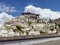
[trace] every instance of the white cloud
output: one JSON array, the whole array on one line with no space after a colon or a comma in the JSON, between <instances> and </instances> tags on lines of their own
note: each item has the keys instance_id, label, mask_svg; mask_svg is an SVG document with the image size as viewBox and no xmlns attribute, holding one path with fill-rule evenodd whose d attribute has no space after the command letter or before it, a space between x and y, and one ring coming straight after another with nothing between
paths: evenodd
<instances>
[{"instance_id":1,"label":"white cloud","mask_svg":"<svg viewBox=\"0 0 60 45\"><path fill-rule=\"evenodd\" d=\"M0 25L3 25L5 21L9 19L14 18L13 16L6 13L0 13Z\"/></svg>"},{"instance_id":2,"label":"white cloud","mask_svg":"<svg viewBox=\"0 0 60 45\"><path fill-rule=\"evenodd\" d=\"M19 11L14 8L16 7L11 6L13 7L3 4L5 3L0 3L0 12L14 12Z\"/></svg>"},{"instance_id":3,"label":"white cloud","mask_svg":"<svg viewBox=\"0 0 60 45\"><path fill-rule=\"evenodd\" d=\"M40 18L51 19L55 19L60 18L60 12L56 11L52 11L51 9L43 9L39 7L36 7L32 5L28 5L27 7L26 5L24 12L29 12L37 14L41 15L40 16Z\"/></svg>"},{"instance_id":4,"label":"white cloud","mask_svg":"<svg viewBox=\"0 0 60 45\"><path fill-rule=\"evenodd\" d=\"M8 14L8 12L15 12L19 11L14 8L16 7L11 6L13 7L3 4L5 3L0 3L0 28L2 24L3 25L5 21L9 19L14 18L13 16Z\"/></svg>"}]
</instances>

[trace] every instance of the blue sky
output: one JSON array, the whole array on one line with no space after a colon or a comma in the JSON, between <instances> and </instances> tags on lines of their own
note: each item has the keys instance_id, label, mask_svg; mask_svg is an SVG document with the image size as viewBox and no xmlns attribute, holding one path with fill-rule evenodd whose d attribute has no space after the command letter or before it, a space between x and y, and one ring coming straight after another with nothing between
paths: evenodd
<instances>
[{"instance_id":1,"label":"blue sky","mask_svg":"<svg viewBox=\"0 0 60 45\"><path fill-rule=\"evenodd\" d=\"M60 0L0 0L0 3L7 6L8 7L15 7L13 8L17 11L13 12L7 12L7 13L12 15L15 16L20 15L24 10L26 6L31 5L45 9L44 8L50 9L54 11L60 11Z\"/></svg>"}]
</instances>

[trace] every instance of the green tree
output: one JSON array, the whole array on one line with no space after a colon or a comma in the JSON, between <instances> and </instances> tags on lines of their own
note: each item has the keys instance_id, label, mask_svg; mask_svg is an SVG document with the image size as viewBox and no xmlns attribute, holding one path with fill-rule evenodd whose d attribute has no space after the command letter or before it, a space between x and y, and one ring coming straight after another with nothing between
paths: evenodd
<instances>
[{"instance_id":1,"label":"green tree","mask_svg":"<svg viewBox=\"0 0 60 45\"><path fill-rule=\"evenodd\" d=\"M39 20L37 20L37 23L39 23Z\"/></svg>"},{"instance_id":2,"label":"green tree","mask_svg":"<svg viewBox=\"0 0 60 45\"><path fill-rule=\"evenodd\" d=\"M47 33L41 30L40 33L40 34L44 34L42 35L46 34L47 34Z\"/></svg>"},{"instance_id":3,"label":"green tree","mask_svg":"<svg viewBox=\"0 0 60 45\"><path fill-rule=\"evenodd\" d=\"M33 28L35 27L31 26L32 29L35 29Z\"/></svg>"},{"instance_id":4,"label":"green tree","mask_svg":"<svg viewBox=\"0 0 60 45\"><path fill-rule=\"evenodd\" d=\"M17 25L16 26L17 30L23 33L25 32L23 31L21 26Z\"/></svg>"},{"instance_id":5,"label":"green tree","mask_svg":"<svg viewBox=\"0 0 60 45\"><path fill-rule=\"evenodd\" d=\"M29 20L28 23L29 27L31 24L31 22Z\"/></svg>"},{"instance_id":6,"label":"green tree","mask_svg":"<svg viewBox=\"0 0 60 45\"><path fill-rule=\"evenodd\" d=\"M27 34L25 35L29 35L29 31L24 32Z\"/></svg>"},{"instance_id":7,"label":"green tree","mask_svg":"<svg viewBox=\"0 0 60 45\"><path fill-rule=\"evenodd\" d=\"M52 23L52 20L50 18L49 22Z\"/></svg>"},{"instance_id":8,"label":"green tree","mask_svg":"<svg viewBox=\"0 0 60 45\"><path fill-rule=\"evenodd\" d=\"M59 28L60 28L60 24L57 24Z\"/></svg>"}]
</instances>

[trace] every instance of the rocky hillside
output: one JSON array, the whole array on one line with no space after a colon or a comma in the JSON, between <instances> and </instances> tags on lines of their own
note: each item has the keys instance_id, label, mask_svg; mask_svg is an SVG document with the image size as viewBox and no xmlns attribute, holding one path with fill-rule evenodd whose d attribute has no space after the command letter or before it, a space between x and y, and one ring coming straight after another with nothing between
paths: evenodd
<instances>
[{"instance_id":1,"label":"rocky hillside","mask_svg":"<svg viewBox=\"0 0 60 45\"><path fill-rule=\"evenodd\" d=\"M27 12L23 13L19 16L15 18L10 19L12 20L7 20L3 26L5 27L1 30L0 31L1 32L0 35L1 36L5 37L3 36L7 37L10 36L14 36L27 35L38 35L47 34L51 34L55 33L53 34L58 33L59 29L59 27L53 22L50 21L52 20L49 21L45 19L41 19L38 14L28 13L30 12Z\"/></svg>"}]
</instances>

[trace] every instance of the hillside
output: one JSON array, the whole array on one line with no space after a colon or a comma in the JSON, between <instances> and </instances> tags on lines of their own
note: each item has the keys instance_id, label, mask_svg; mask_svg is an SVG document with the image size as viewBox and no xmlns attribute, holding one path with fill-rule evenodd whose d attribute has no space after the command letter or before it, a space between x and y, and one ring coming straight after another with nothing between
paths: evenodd
<instances>
[{"instance_id":1,"label":"hillside","mask_svg":"<svg viewBox=\"0 0 60 45\"><path fill-rule=\"evenodd\" d=\"M58 25L56 25L52 20L52 23L50 19L49 21L45 19L41 19L39 16L39 14L29 13L30 12L25 12L23 13L19 16L15 18L13 18L9 20L7 20L3 26L5 27L1 30L0 29L0 33L1 31L0 36L4 37L15 36L29 35L40 35L53 34L59 33L59 29Z\"/></svg>"}]
</instances>

